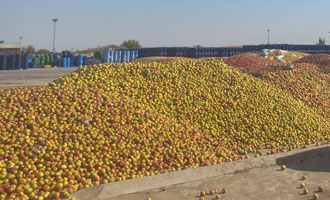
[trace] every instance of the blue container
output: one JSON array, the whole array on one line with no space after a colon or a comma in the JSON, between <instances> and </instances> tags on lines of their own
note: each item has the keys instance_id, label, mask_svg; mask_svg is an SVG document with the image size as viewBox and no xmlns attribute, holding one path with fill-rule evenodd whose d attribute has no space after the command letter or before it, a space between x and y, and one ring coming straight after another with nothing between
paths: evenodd
<instances>
[{"instance_id":1,"label":"blue container","mask_svg":"<svg viewBox=\"0 0 330 200\"><path fill-rule=\"evenodd\" d=\"M29 61L29 56L27 55L23 55L22 58L23 67L21 67L25 70L27 70L28 69L30 64Z\"/></svg>"},{"instance_id":2,"label":"blue container","mask_svg":"<svg viewBox=\"0 0 330 200\"><path fill-rule=\"evenodd\" d=\"M15 66L16 61L15 63L16 59L16 55L14 54L10 54L9 61L10 61L9 64L9 69L15 69L15 68L16 64Z\"/></svg>"},{"instance_id":3,"label":"blue container","mask_svg":"<svg viewBox=\"0 0 330 200\"><path fill-rule=\"evenodd\" d=\"M127 50L123 50L122 53L122 62L127 62Z\"/></svg>"},{"instance_id":4,"label":"blue container","mask_svg":"<svg viewBox=\"0 0 330 200\"><path fill-rule=\"evenodd\" d=\"M118 52L119 51L115 50L113 52L113 63L116 63L117 62Z\"/></svg>"},{"instance_id":5,"label":"blue container","mask_svg":"<svg viewBox=\"0 0 330 200\"><path fill-rule=\"evenodd\" d=\"M84 57L83 55L78 55L78 66L79 66L83 65L83 61Z\"/></svg>"},{"instance_id":6,"label":"blue container","mask_svg":"<svg viewBox=\"0 0 330 200\"><path fill-rule=\"evenodd\" d=\"M138 50L134 50L133 53L133 60L135 60L139 55Z\"/></svg>"},{"instance_id":7,"label":"blue container","mask_svg":"<svg viewBox=\"0 0 330 200\"><path fill-rule=\"evenodd\" d=\"M62 67L67 67L67 57L62 57Z\"/></svg>"},{"instance_id":8,"label":"blue container","mask_svg":"<svg viewBox=\"0 0 330 200\"><path fill-rule=\"evenodd\" d=\"M109 63L113 63L114 61L114 52L116 51L112 50L109 50Z\"/></svg>"},{"instance_id":9,"label":"blue container","mask_svg":"<svg viewBox=\"0 0 330 200\"><path fill-rule=\"evenodd\" d=\"M57 53L53 53L54 65L55 66L59 66L58 61L58 54Z\"/></svg>"},{"instance_id":10,"label":"blue container","mask_svg":"<svg viewBox=\"0 0 330 200\"><path fill-rule=\"evenodd\" d=\"M70 67L71 65L71 57L67 57L67 61L66 59L67 63L67 65L66 63L67 67Z\"/></svg>"},{"instance_id":11,"label":"blue container","mask_svg":"<svg viewBox=\"0 0 330 200\"><path fill-rule=\"evenodd\" d=\"M20 54L16 54L15 59L15 69L20 69L22 64L22 55Z\"/></svg>"},{"instance_id":12,"label":"blue container","mask_svg":"<svg viewBox=\"0 0 330 200\"><path fill-rule=\"evenodd\" d=\"M131 62L131 50L127 50L127 62Z\"/></svg>"},{"instance_id":13,"label":"blue container","mask_svg":"<svg viewBox=\"0 0 330 200\"><path fill-rule=\"evenodd\" d=\"M74 53L71 53L70 58L70 66L73 66L74 60L74 56L75 58Z\"/></svg>"},{"instance_id":14,"label":"blue container","mask_svg":"<svg viewBox=\"0 0 330 200\"><path fill-rule=\"evenodd\" d=\"M122 51L120 51L122 50L118 51L118 58L117 62L120 63L122 62Z\"/></svg>"},{"instance_id":15,"label":"blue container","mask_svg":"<svg viewBox=\"0 0 330 200\"><path fill-rule=\"evenodd\" d=\"M28 59L28 63L30 69L31 68L33 67L33 58L32 57L27 55Z\"/></svg>"},{"instance_id":16,"label":"blue container","mask_svg":"<svg viewBox=\"0 0 330 200\"><path fill-rule=\"evenodd\" d=\"M8 58L7 54L2 54L1 57L0 66L0 70L6 70L7 68L7 58L8 60L7 56Z\"/></svg>"},{"instance_id":17,"label":"blue container","mask_svg":"<svg viewBox=\"0 0 330 200\"><path fill-rule=\"evenodd\" d=\"M134 50L131 50L130 53L130 61L133 61L134 59Z\"/></svg>"}]
</instances>

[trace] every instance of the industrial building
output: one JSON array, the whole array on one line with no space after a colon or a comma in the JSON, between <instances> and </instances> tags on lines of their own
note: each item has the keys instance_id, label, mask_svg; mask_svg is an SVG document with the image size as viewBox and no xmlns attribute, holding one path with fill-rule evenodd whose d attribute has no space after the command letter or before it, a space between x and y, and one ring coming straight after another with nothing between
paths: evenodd
<instances>
[{"instance_id":1,"label":"industrial building","mask_svg":"<svg viewBox=\"0 0 330 200\"><path fill-rule=\"evenodd\" d=\"M5 43L4 41L0 41L0 54L9 53L16 53L16 54L20 53L20 47L19 43Z\"/></svg>"}]
</instances>

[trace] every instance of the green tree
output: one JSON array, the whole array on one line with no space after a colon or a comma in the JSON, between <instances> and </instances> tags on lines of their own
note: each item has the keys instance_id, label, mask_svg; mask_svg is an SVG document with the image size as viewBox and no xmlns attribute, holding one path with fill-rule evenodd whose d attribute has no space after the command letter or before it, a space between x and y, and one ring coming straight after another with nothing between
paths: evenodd
<instances>
[{"instance_id":1,"label":"green tree","mask_svg":"<svg viewBox=\"0 0 330 200\"><path fill-rule=\"evenodd\" d=\"M126 42L126 40L119 46L126 48L133 48L131 49L141 48L141 44L140 46L139 41L133 40L127 40Z\"/></svg>"},{"instance_id":2,"label":"green tree","mask_svg":"<svg viewBox=\"0 0 330 200\"><path fill-rule=\"evenodd\" d=\"M35 53L38 54L48 54L51 52L49 50L45 49L40 49Z\"/></svg>"},{"instance_id":3,"label":"green tree","mask_svg":"<svg viewBox=\"0 0 330 200\"><path fill-rule=\"evenodd\" d=\"M24 49L22 52L25 54L35 54L36 50L35 49L32 45L29 45L25 48Z\"/></svg>"},{"instance_id":4,"label":"green tree","mask_svg":"<svg viewBox=\"0 0 330 200\"><path fill-rule=\"evenodd\" d=\"M319 45L325 45L325 38L319 37L318 43L315 44Z\"/></svg>"},{"instance_id":5,"label":"green tree","mask_svg":"<svg viewBox=\"0 0 330 200\"><path fill-rule=\"evenodd\" d=\"M200 45L196 45L192 47L196 48L202 48L202 46Z\"/></svg>"}]
</instances>

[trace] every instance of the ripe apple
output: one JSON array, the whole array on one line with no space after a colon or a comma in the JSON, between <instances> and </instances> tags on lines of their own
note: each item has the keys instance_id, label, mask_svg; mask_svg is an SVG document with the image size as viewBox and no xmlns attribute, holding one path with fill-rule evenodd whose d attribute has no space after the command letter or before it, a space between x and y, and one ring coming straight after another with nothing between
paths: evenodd
<instances>
[{"instance_id":1,"label":"ripe apple","mask_svg":"<svg viewBox=\"0 0 330 200\"><path fill-rule=\"evenodd\" d=\"M308 189L306 187L303 191L304 196L305 195L309 193Z\"/></svg>"},{"instance_id":2,"label":"ripe apple","mask_svg":"<svg viewBox=\"0 0 330 200\"><path fill-rule=\"evenodd\" d=\"M319 186L318 188L318 192L323 192L324 191L324 187L323 186Z\"/></svg>"}]
</instances>

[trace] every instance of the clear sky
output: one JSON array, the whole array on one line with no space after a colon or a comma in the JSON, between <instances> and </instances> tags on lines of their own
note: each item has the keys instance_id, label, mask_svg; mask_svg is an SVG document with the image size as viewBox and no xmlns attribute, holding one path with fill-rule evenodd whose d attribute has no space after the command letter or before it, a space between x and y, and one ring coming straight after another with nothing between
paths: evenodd
<instances>
[{"instance_id":1,"label":"clear sky","mask_svg":"<svg viewBox=\"0 0 330 200\"><path fill-rule=\"evenodd\" d=\"M229 45L254 44L267 43L267 29L270 28L270 43L315 44L320 36L325 38L328 45L330 38L330 0L278 0L274 1L260 0L0 0L0 40L7 42L18 42L21 35L23 46L33 45L37 48L52 49L53 31L53 25L52 18L58 18L56 30L56 49L60 51L65 49L72 50L94 47L100 45L115 44L119 45L123 40L132 39L138 40L143 47L176 46L190 46L199 45L213 47Z\"/></svg>"}]
</instances>

